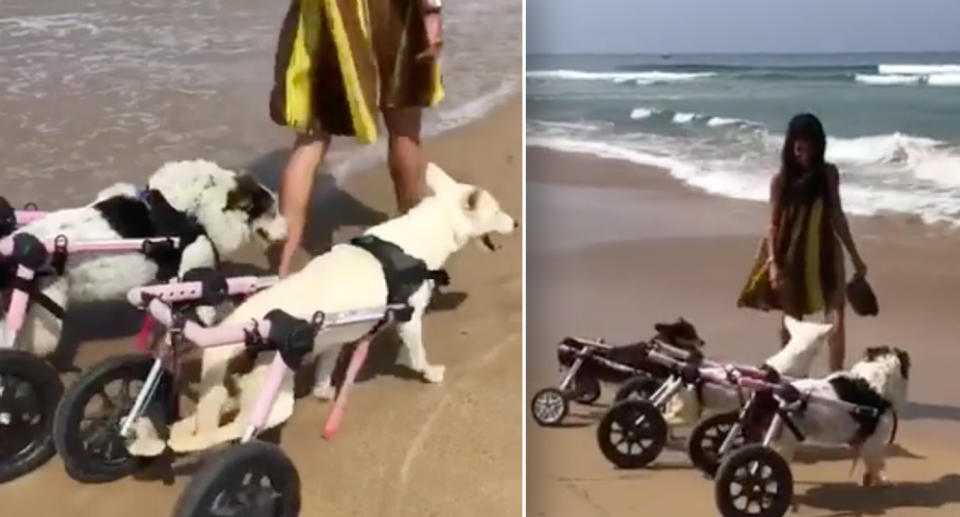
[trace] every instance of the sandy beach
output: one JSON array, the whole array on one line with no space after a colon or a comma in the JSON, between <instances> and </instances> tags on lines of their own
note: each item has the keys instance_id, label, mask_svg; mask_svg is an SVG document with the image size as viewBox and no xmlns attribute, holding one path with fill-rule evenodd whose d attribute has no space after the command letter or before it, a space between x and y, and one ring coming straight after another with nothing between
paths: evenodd
<instances>
[{"instance_id":1,"label":"sandy beach","mask_svg":"<svg viewBox=\"0 0 960 517\"><path fill-rule=\"evenodd\" d=\"M438 386L422 383L394 365L398 342L390 331L375 343L352 397L340 435L328 443L319 436L330 405L306 397L300 400L293 417L284 428L280 443L298 467L302 488L302 515L379 515L402 516L447 515L520 515L521 502L521 402L522 366L521 343L521 236L500 238L501 249L492 255L470 245L447 264L453 282L435 302L424 323L425 344L432 361L448 366L445 382ZM80 485L67 477L58 458L35 472L0 487L0 504L4 514L59 517L73 512L92 516L137 515L143 517L170 515L174 502L189 478L190 467L165 480L149 475L105 485ZM487 187L519 221L521 213L521 101L516 96L477 121L425 140L427 156L443 166L455 179ZM344 240L395 213L392 189L384 163L350 175L339 185L329 176L320 176L305 256L324 251L331 243ZM109 355L132 352L137 314L121 306L75 310L67 324L67 341L77 345L76 364L84 368ZM256 174L275 187L286 151L279 149L249 165ZM249 250L234 260L263 268L268 265L262 252Z\"/></svg>"},{"instance_id":2,"label":"sandy beach","mask_svg":"<svg viewBox=\"0 0 960 517\"><path fill-rule=\"evenodd\" d=\"M683 316L695 324L712 358L758 362L777 349L777 315L739 309L734 306L768 218L765 204L711 196L687 187L660 171L630 163L530 147L527 156L527 403L537 389L558 384L555 344L565 336L603 337L612 343L649 338L655 323ZM960 512L960 451L955 440L960 428L960 401L955 372L960 356L956 343L956 294L960 288L960 236L953 230L901 217L851 218L853 234L869 267L869 278L880 300L880 315L864 319L848 311L846 365L858 359L866 347L885 343L909 350L913 363L908 407L902 416L897 443L891 450L887 473L894 485L888 488L864 489L857 486L860 471L850 476L850 457L841 449L807 450L794 466L796 515L826 517L873 515L905 516L956 515ZM596 407L574 405L564 428L540 428L527 411L527 509L530 516L716 515L712 484L691 468L681 442L674 443L649 470L617 470L600 455L594 432L614 389L607 388ZM826 369L825 353L815 365L817 375Z\"/></svg>"}]
</instances>

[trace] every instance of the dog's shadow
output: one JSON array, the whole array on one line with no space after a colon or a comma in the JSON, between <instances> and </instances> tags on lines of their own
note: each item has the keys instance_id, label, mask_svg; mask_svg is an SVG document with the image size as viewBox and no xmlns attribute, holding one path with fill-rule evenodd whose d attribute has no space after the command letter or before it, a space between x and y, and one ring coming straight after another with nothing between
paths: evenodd
<instances>
[{"instance_id":1,"label":"dog's shadow","mask_svg":"<svg viewBox=\"0 0 960 517\"><path fill-rule=\"evenodd\" d=\"M960 421L960 407L935 404L908 402L902 413L901 418L905 420L925 420L923 419L937 420Z\"/></svg>"},{"instance_id":2,"label":"dog's shadow","mask_svg":"<svg viewBox=\"0 0 960 517\"><path fill-rule=\"evenodd\" d=\"M960 474L951 473L929 482L899 482L887 487L864 488L855 483L848 482L823 484L812 487L804 493L795 496L794 501L798 504L829 511L829 517L843 517L883 515L891 510L901 508L938 508L951 504L960 504Z\"/></svg>"},{"instance_id":3,"label":"dog's shadow","mask_svg":"<svg viewBox=\"0 0 960 517\"><path fill-rule=\"evenodd\" d=\"M852 461L854 457L854 453L851 448L844 446L836 446L813 444L806 443L799 446L793 459L794 462L800 464L812 464L827 461ZM887 446L885 455L889 458L924 459L924 457L916 454L895 443Z\"/></svg>"}]
</instances>

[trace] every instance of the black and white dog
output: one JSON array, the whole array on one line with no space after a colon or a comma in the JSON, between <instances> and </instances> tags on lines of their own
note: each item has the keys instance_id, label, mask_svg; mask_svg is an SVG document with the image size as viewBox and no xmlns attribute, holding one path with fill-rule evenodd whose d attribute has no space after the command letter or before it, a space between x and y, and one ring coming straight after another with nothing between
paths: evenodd
<instances>
[{"instance_id":1,"label":"black and white dog","mask_svg":"<svg viewBox=\"0 0 960 517\"><path fill-rule=\"evenodd\" d=\"M808 439L813 442L835 444L849 444L864 461L865 471L862 480L864 486L887 483L882 473L885 463L886 445L894 424L893 411L901 411L907 399L909 373L911 364L909 354L901 349L882 346L867 349L863 359L856 363L849 371L837 372L820 379L805 379L796 381L792 384L801 393L834 400L838 400L877 410L878 416L853 412L834 406L810 402L805 411L795 418L795 422ZM785 458L792 459L797 440L792 433L784 432L776 445Z\"/></svg>"},{"instance_id":2,"label":"black and white dog","mask_svg":"<svg viewBox=\"0 0 960 517\"><path fill-rule=\"evenodd\" d=\"M181 239L180 247L156 252L77 252L67 257L62 273L40 277L37 286L48 306L52 304L66 310L71 303L123 299L130 289L158 280L164 281L195 268L217 266L220 258L230 255L256 235L265 241L278 241L286 238L286 222L279 213L275 195L251 176L222 168L208 160L168 162L152 174L145 189L141 190L132 184L118 183L100 192L94 202L82 207L55 211L38 221L18 229L16 233L27 232L45 241L62 235L70 242L158 237L177 237ZM43 356L53 353L59 341L63 321L53 310L33 302L29 308L16 347Z\"/></svg>"}]
</instances>

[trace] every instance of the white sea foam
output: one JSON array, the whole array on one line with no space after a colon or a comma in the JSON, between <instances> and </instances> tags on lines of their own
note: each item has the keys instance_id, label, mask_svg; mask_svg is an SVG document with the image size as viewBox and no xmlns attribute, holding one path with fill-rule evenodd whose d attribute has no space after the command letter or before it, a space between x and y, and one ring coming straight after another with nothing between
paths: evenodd
<instances>
[{"instance_id":1,"label":"white sea foam","mask_svg":"<svg viewBox=\"0 0 960 517\"><path fill-rule=\"evenodd\" d=\"M831 139L828 149L828 158L838 163L844 176L842 191L845 209L852 214L870 215L885 211L919 215L925 222L948 222L960 226L960 197L955 189L960 186L960 149L944 149L943 144L934 140L898 134L848 139ZM661 140L646 142L628 141L614 137L599 139L602 135L587 138L582 134L573 132L562 136L528 136L527 144L567 152L585 153L604 158L623 160L663 169L678 180L712 194L735 198L761 201L767 199L770 176L775 169L775 161L761 163L735 158L724 160L705 160L685 155L686 150L681 144L667 145ZM782 140L772 133L768 139L772 144ZM776 153L770 151L771 160L775 160Z\"/></svg>"},{"instance_id":2,"label":"white sea foam","mask_svg":"<svg viewBox=\"0 0 960 517\"><path fill-rule=\"evenodd\" d=\"M711 127L718 127L736 125L749 124L750 122L745 120L736 118L714 117L710 117L707 121L707 125Z\"/></svg>"},{"instance_id":3,"label":"white sea foam","mask_svg":"<svg viewBox=\"0 0 960 517\"><path fill-rule=\"evenodd\" d=\"M956 73L949 73L935 74L928 77L927 84L934 86L960 86L960 72Z\"/></svg>"},{"instance_id":4,"label":"white sea foam","mask_svg":"<svg viewBox=\"0 0 960 517\"><path fill-rule=\"evenodd\" d=\"M693 113L679 112L674 114L672 121L679 124L684 124L692 122L697 116L697 114Z\"/></svg>"},{"instance_id":5,"label":"white sea foam","mask_svg":"<svg viewBox=\"0 0 960 517\"><path fill-rule=\"evenodd\" d=\"M920 75L915 75L893 74L889 75L865 74L856 74L854 78L856 82L872 85L909 85L920 84L924 77Z\"/></svg>"},{"instance_id":6,"label":"white sea foam","mask_svg":"<svg viewBox=\"0 0 960 517\"><path fill-rule=\"evenodd\" d=\"M630 118L635 120L648 118L655 114L663 112L662 110L654 108L636 108L631 111Z\"/></svg>"},{"instance_id":7,"label":"white sea foam","mask_svg":"<svg viewBox=\"0 0 960 517\"><path fill-rule=\"evenodd\" d=\"M895 75L924 75L948 73L960 73L960 64L880 64L878 67L878 73L886 75L892 74Z\"/></svg>"}]
</instances>

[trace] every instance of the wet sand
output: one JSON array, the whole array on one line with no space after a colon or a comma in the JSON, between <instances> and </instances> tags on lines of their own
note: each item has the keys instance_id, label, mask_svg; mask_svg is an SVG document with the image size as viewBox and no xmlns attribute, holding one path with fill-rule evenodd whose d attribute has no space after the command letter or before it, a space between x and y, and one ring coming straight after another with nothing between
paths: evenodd
<instances>
[{"instance_id":1,"label":"wet sand","mask_svg":"<svg viewBox=\"0 0 960 517\"><path fill-rule=\"evenodd\" d=\"M537 389L559 383L554 345L566 335L604 337L612 343L651 337L654 323L683 316L696 325L711 357L757 362L777 348L778 315L735 308L735 303L767 221L766 205L710 196L689 188L660 171L622 162L528 147L527 164L527 403ZM887 472L895 486L868 490L855 485L861 471L849 475L851 463L845 450L825 448L807 450L794 468L797 516L889 515L894 516L957 515L960 510L960 451L955 440L960 428L960 397L954 366L960 363L960 350L956 345L956 294L960 288L960 237L953 231L898 217L851 218L853 233L870 270L868 277L880 300L880 316L866 319L847 312L847 365L858 359L866 347L884 343L908 349L913 362L909 404L901 419L897 445L892 449ZM596 444L595 423L601 418L614 388L608 388L597 407L574 405L564 428L540 428L527 413L527 509L530 516L685 515L716 515L712 484L691 469L682 441L668 445L668 450L649 470L617 470L602 457ZM826 371L825 353L816 362L815 373Z\"/></svg>"},{"instance_id":2,"label":"wet sand","mask_svg":"<svg viewBox=\"0 0 960 517\"><path fill-rule=\"evenodd\" d=\"M299 401L294 415L283 430L280 443L298 468L302 489L302 515L381 515L404 516L443 515L519 515L521 506L521 388L522 370L521 339L521 236L500 238L503 248L492 255L470 245L447 263L453 283L434 302L434 309L425 319L424 338L431 361L447 365L446 381L440 386L424 384L394 364L398 342L389 331L375 345L353 393L340 434L329 442L319 436L330 405L305 397ZM160 479L127 479L104 485L80 485L67 477L58 458L35 472L0 487L0 502L4 515L61 516L71 513L100 516L137 515L143 517L170 515L177 497L189 479L189 465L167 483ZM521 101L515 97L480 120L425 141L427 155L459 180L478 184L490 190L517 219L521 214ZM307 251L317 254L395 212L392 189L385 164L351 175L340 186L324 175L319 182ZM68 340L77 345L76 363L84 368L109 355L132 352L137 314L119 305L84 308L71 315ZM249 165L256 174L275 185L286 151L278 150ZM264 254L248 249L236 261L266 268Z\"/></svg>"}]
</instances>

